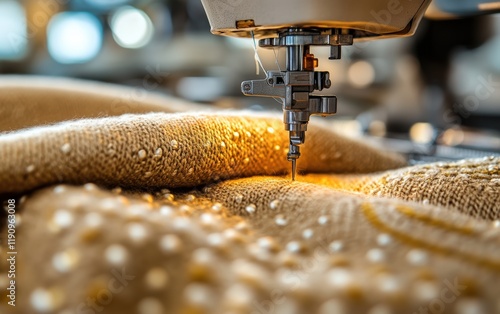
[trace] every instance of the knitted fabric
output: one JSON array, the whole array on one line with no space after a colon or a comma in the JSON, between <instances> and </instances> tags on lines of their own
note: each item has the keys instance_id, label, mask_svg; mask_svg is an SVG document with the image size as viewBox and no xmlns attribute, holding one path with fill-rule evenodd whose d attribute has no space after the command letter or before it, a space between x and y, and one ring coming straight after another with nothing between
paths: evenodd
<instances>
[{"instance_id":1,"label":"knitted fabric","mask_svg":"<svg viewBox=\"0 0 500 314\"><path fill-rule=\"evenodd\" d=\"M497 297L500 287L500 225L492 219L498 219L499 158L489 158L402 168L405 163L400 156L378 150L365 143L346 138L321 126L311 125L299 165L303 174L294 183L288 177L289 165L286 159L287 135L279 118L232 112L198 114L177 114L155 113L79 120L15 131L14 123L0 139L0 193L7 198L16 197L17 217L17 307L9 306L5 292L0 298L1 313L241 313L500 313ZM29 112L30 95L39 95L35 88L23 90L23 103L16 103L17 89L10 95L9 112ZM3 292L7 288L8 248L1 242L0 285ZM84 99L67 99L58 105L70 111L85 103ZM111 115L105 90L99 99L103 115ZM169 111L144 105L141 111ZM62 121L65 116L56 116L44 121ZM7 228L4 223L1 240L6 239ZM33 126L33 122L25 121L16 126ZM37 112L32 112L23 119L36 118ZM167 98L161 108L172 107ZM79 91L78 82L70 87ZM175 103L176 111L184 108Z\"/></svg>"},{"instance_id":2,"label":"knitted fabric","mask_svg":"<svg viewBox=\"0 0 500 314\"><path fill-rule=\"evenodd\" d=\"M182 100L147 92L139 88L130 88L88 81L83 81L64 78L33 77L29 76L9 76L5 75L0 77L0 132L48 124L56 122L75 119L121 115L127 113L143 113L156 111L167 112L190 111L198 111L205 108Z\"/></svg>"},{"instance_id":3,"label":"knitted fabric","mask_svg":"<svg viewBox=\"0 0 500 314\"><path fill-rule=\"evenodd\" d=\"M473 217L491 220L500 219L500 193L499 158L485 157L480 159L464 160L456 162L438 163L411 167L385 172L380 174L362 175L324 175L312 174L304 177L302 181L325 185L333 188L358 192L372 196L381 196L425 203L451 208Z\"/></svg>"},{"instance_id":4,"label":"knitted fabric","mask_svg":"<svg viewBox=\"0 0 500 314\"><path fill-rule=\"evenodd\" d=\"M81 120L6 134L0 139L0 158L5 161L0 165L0 192L20 192L59 182L78 183L93 182L110 186L137 187L191 187L222 179L259 175L283 174L290 170L290 166L286 159L287 135L282 129L282 122L277 118L250 116L242 117L238 114L159 114L129 115L112 118ZM306 145L299 165L303 171L369 172L396 167L405 164L401 157L379 151L364 144L350 140L317 127L312 127L309 133L311 140ZM349 153L349 151L366 151L365 155Z\"/></svg>"}]
</instances>

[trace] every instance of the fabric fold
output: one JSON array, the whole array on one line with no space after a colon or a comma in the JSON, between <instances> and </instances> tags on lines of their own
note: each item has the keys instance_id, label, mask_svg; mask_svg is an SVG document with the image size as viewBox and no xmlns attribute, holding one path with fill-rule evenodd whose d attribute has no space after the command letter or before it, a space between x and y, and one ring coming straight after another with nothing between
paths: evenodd
<instances>
[{"instance_id":1,"label":"fabric fold","mask_svg":"<svg viewBox=\"0 0 500 314\"><path fill-rule=\"evenodd\" d=\"M292 183L286 158L288 138L280 116L236 111L202 113L202 107L166 97L148 95L135 97L137 90L78 81L11 77L0 80L0 196L14 194L15 218L17 261L17 308L8 306L6 293L0 299L0 313L88 313L275 314L484 313L499 313L500 269L500 225L499 220L500 158L487 158L407 167L403 156L375 148L365 141L348 138L317 122L311 123L298 165L300 176ZM6 279L9 266L6 241L0 241L0 279ZM0 223L2 240L10 232ZM0 289L7 291L8 281L0 280Z\"/></svg>"},{"instance_id":2,"label":"fabric fold","mask_svg":"<svg viewBox=\"0 0 500 314\"><path fill-rule=\"evenodd\" d=\"M429 204L452 209L476 218L488 220L496 220L500 218L500 158L491 156L490 157L462 160L454 162L442 162L420 165L373 174L349 175L321 174L310 174L301 178L301 181L327 186L336 189L361 193L365 195L391 198Z\"/></svg>"},{"instance_id":3,"label":"fabric fold","mask_svg":"<svg viewBox=\"0 0 500 314\"><path fill-rule=\"evenodd\" d=\"M264 313L261 306L279 313L336 313L328 311L333 300L349 313L366 313L381 306L395 313L409 313L432 308L430 304L441 297L440 292L452 285L458 290L449 296L455 300L441 313L456 313L455 309L471 302L488 313L494 313L500 275L500 256L497 247L500 239L491 224L448 209L385 198L376 198L276 177L255 177L224 181L190 193L180 194L165 190L149 195L103 190L92 184L77 187L65 185L39 190L22 202L23 216L19 241L20 260L24 267L18 285L23 287L18 296L20 300L31 300L20 305L21 313L73 311L91 311L95 305L109 313L137 312L156 313L223 313L229 311L244 313ZM123 289L111 290L117 277L122 279ZM109 304L106 297L114 299Z\"/></svg>"},{"instance_id":4,"label":"fabric fold","mask_svg":"<svg viewBox=\"0 0 500 314\"><path fill-rule=\"evenodd\" d=\"M59 182L79 184L92 182L110 187L119 186L127 188L175 187L192 187L220 180L258 175L279 175L287 173L290 167L286 159L288 140L281 121L271 116L226 112L228 113L174 114L157 113L79 120L11 132L0 136L0 157L3 161L0 165L0 193L21 192ZM303 155L299 161L299 170L303 172L317 172L364 173L396 168L405 165L404 159L396 154L381 151L362 142L346 138L321 126L313 126L308 133L309 139L303 150Z\"/></svg>"}]
</instances>

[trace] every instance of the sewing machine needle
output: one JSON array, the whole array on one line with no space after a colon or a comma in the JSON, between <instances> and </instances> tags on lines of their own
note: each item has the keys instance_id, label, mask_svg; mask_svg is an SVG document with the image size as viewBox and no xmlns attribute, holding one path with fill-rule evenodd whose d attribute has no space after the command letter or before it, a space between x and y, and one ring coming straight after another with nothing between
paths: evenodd
<instances>
[{"instance_id":1,"label":"sewing machine needle","mask_svg":"<svg viewBox=\"0 0 500 314\"><path fill-rule=\"evenodd\" d=\"M292 164L292 181L295 181L296 167L296 159L293 159L291 160Z\"/></svg>"}]
</instances>

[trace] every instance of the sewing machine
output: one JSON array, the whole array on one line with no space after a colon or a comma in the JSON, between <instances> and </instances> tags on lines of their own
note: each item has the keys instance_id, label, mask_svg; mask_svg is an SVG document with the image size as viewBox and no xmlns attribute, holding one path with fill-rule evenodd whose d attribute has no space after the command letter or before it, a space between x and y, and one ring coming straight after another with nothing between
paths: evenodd
<instances>
[{"instance_id":1,"label":"sewing machine","mask_svg":"<svg viewBox=\"0 0 500 314\"><path fill-rule=\"evenodd\" d=\"M450 19L473 15L500 13L500 2L493 0L470 0L466 1L446 0L314 0L309 1L297 0L201 0L210 22L212 34L258 39L260 48L286 48L286 70L268 71L265 79L244 81L241 85L241 90L244 95L278 98L282 100L285 128L289 133L290 143L287 157L292 163L292 179L295 178L297 160L300 156L300 145L305 142L305 134L311 114L325 116L335 114L337 110L337 98L333 96L326 96L315 93L331 86L330 73L325 71L315 71L319 61L311 52L311 46L330 46L330 60L341 59L341 46L352 45L354 41L410 36L414 33L423 15L436 19Z\"/></svg>"},{"instance_id":2,"label":"sewing machine","mask_svg":"<svg viewBox=\"0 0 500 314\"><path fill-rule=\"evenodd\" d=\"M305 142L305 134L311 114L325 116L335 114L337 110L337 98L333 96L324 96L313 93L331 87L330 73L325 71L315 71L319 61L310 50L310 46L330 46L330 60L341 59L341 46L352 45L354 40L365 40L398 37L412 35L425 12L431 0L360 0L356 1L338 0L255 0L251 1L237 0L201 0L210 22L212 34L259 39L259 46L263 48L286 48L286 70L268 71L265 79L244 81L240 86L244 95L280 98L283 102L284 122L285 128L289 133L290 143L287 157L292 163L292 179L295 179L296 163L300 155L300 145Z\"/></svg>"}]
</instances>

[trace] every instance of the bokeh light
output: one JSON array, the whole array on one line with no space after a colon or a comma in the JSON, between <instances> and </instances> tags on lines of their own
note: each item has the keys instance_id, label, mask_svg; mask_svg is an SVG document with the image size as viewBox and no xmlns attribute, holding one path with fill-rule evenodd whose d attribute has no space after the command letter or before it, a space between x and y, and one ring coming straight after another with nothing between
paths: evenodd
<instances>
[{"instance_id":1,"label":"bokeh light","mask_svg":"<svg viewBox=\"0 0 500 314\"><path fill-rule=\"evenodd\" d=\"M462 129L456 129L450 128L452 129L448 129L444 132L443 132L441 140L442 140L443 144L450 146L456 146L462 144L465 138L465 135Z\"/></svg>"},{"instance_id":2,"label":"bokeh light","mask_svg":"<svg viewBox=\"0 0 500 314\"><path fill-rule=\"evenodd\" d=\"M226 91L226 84L222 78L212 77L186 77L181 79L178 83L176 90L180 97L191 100L196 101L211 101L215 100L223 95Z\"/></svg>"},{"instance_id":3,"label":"bokeh light","mask_svg":"<svg viewBox=\"0 0 500 314\"><path fill-rule=\"evenodd\" d=\"M125 48L132 48L130 49L140 48L146 45L151 39L154 32L154 28L151 20L147 14L143 11L130 6L126 6L117 10L113 15L111 21L111 27L115 41L121 46Z\"/></svg>"},{"instance_id":4,"label":"bokeh light","mask_svg":"<svg viewBox=\"0 0 500 314\"><path fill-rule=\"evenodd\" d=\"M350 65L347 75L348 77L349 83L355 87L360 88L364 88L374 83L375 79L375 70L372 64L366 61L360 60L362 61L357 61Z\"/></svg>"},{"instance_id":5,"label":"bokeh light","mask_svg":"<svg viewBox=\"0 0 500 314\"><path fill-rule=\"evenodd\" d=\"M48 49L50 54L57 62L65 64L80 63L85 63L95 58L102 48L103 34L102 24L97 17L89 13L81 12L66 12L55 15L49 23L47 31Z\"/></svg>"},{"instance_id":6,"label":"bokeh light","mask_svg":"<svg viewBox=\"0 0 500 314\"><path fill-rule=\"evenodd\" d=\"M114 7L119 5L123 5L128 3L132 1L130 0L85 0L86 3L95 7L102 8L109 8Z\"/></svg>"},{"instance_id":7,"label":"bokeh light","mask_svg":"<svg viewBox=\"0 0 500 314\"><path fill-rule=\"evenodd\" d=\"M11 60L22 59L25 55L27 51L27 41L26 18L24 9L19 2L7 0L8 1L0 1L0 59Z\"/></svg>"},{"instance_id":8,"label":"bokeh light","mask_svg":"<svg viewBox=\"0 0 500 314\"><path fill-rule=\"evenodd\" d=\"M415 123L410 129L410 138L413 142L422 144L426 144L430 143L433 139L434 137L435 131L433 127L430 123L426 123L418 122L420 123Z\"/></svg>"}]
</instances>

